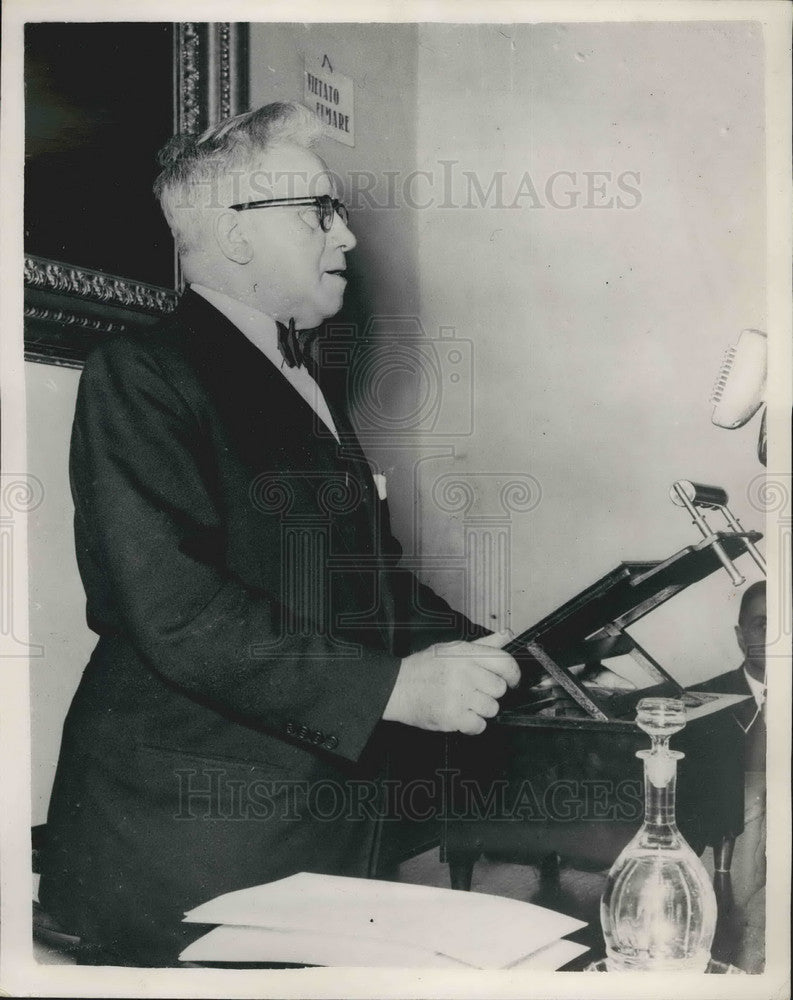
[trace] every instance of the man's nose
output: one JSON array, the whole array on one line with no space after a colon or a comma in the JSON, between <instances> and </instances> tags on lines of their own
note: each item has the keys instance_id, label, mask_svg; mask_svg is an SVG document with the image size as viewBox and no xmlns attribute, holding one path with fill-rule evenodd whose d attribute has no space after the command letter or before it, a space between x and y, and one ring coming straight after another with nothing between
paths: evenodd
<instances>
[{"instance_id":1,"label":"man's nose","mask_svg":"<svg viewBox=\"0 0 793 1000\"><path fill-rule=\"evenodd\" d=\"M357 239L349 227L336 212L334 214L333 222L328 234L328 239L334 242L334 244L346 252L351 251L357 244Z\"/></svg>"}]
</instances>

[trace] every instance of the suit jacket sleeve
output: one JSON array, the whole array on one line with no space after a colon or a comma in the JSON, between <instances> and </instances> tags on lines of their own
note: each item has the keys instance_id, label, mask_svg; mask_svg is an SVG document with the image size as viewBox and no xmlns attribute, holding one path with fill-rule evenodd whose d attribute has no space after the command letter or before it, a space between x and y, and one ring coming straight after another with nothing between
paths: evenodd
<instances>
[{"instance_id":1,"label":"suit jacket sleeve","mask_svg":"<svg viewBox=\"0 0 793 1000\"><path fill-rule=\"evenodd\" d=\"M98 631L116 628L128 637L153 670L190 695L273 731L287 734L296 722L338 736L337 754L352 760L359 758L383 712L398 673L400 658L380 649L360 647L360 655L339 659L325 635L306 633L281 637L280 610L274 598L245 585L226 570L221 559L196 548L195 538L222 532L221 498L212 497L200 414L163 359L146 346L122 338L95 351L86 365L79 390L72 445L71 470L81 572L101 581ZM269 645L278 652L261 653Z\"/></svg>"},{"instance_id":2,"label":"suit jacket sleeve","mask_svg":"<svg viewBox=\"0 0 793 1000\"><path fill-rule=\"evenodd\" d=\"M429 587L421 582L414 572L397 568L392 573L391 586L395 600L394 618L395 650L403 657L434 644L461 640L472 641L489 634L493 631L473 622L460 612L454 609ZM401 554L401 545L391 536L390 546L397 559Z\"/></svg>"}]
</instances>

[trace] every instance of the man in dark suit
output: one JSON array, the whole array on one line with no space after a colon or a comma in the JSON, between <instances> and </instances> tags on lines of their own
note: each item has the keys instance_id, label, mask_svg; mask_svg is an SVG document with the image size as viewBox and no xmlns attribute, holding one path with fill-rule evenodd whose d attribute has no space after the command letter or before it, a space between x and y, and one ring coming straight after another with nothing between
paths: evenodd
<instances>
[{"instance_id":1,"label":"man in dark suit","mask_svg":"<svg viewBox=\"0 0 793 1000\"><path fill-rule=\"evenodd\" d=\"M766 582L759 580L744 591L735 630L737 641L744 658L741 666L697 686L698 690L751 696L732 709L736 725L745 735L743 831L735 844L735 857L733 861L732 850L723 858L714 883L720 895L720 919L729 924L734 918L734 902L740 901L741 922L726 933L727 940L736 939L729 961L748 972L760 973L764 967L766 854Z\"/></svg>"},{"instance_id":2,"label":"man in dark suit","mask_svg":"<svg viewBox=\"0 0 793 1000\"><path fill-rule=\"evenodd\" d=\"M698 690L720 693L751 695L751 699L744 701L733 710L736 721L746 735L745 771L758 773L765 772L766 744L765 705L766 675L766 584L764 580L753 583L743 593L735 632L738 644L744 658L739 667L697 685Z\"/></svg>"},{"instance_id":3,"label":"man in dark suit","mask_svg":"<svg viewBox=\"0 0 793 1000\"><path fill-rule=\"evenodd\" d=\"M306 334L341 308L346 254L356 245L325 165L310 147L322 130L312 114L298 105L275 104L222 123L200 137L178 137L164 152L156 191L175 236L188 289L173 316L148 334L110 339L89 357L80 384L71 453L77 551L90 625L100 638L68 713L51 804L40 901L48 913L114 963L168 966L203 928L180 923L184 911L220 893L308 870L365 876L376 866L383 763L391 729L481 733L520 671L500 643L398 567L400 549L390 532L382 477L373 474L355 439L338 387L318 367Z\"/></svg>"}]
</instances>

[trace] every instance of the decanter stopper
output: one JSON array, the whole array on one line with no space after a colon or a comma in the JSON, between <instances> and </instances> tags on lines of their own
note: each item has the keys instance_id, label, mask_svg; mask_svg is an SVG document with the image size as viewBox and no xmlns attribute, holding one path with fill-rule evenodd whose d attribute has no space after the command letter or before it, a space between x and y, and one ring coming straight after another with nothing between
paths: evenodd
<instances>
[{"instance_id":1,"label":"decanter stopper","mask_svg":"<svg viewBox=\"0 0 793 1000\"><path fill-rule=\"evenodd\" d=\"M601 904L601 920L606 946L609 971L705 971L716 926L717 907L715 893L703 865L679 832L675 819L675 793L677 762L684 754L669 748L669 738L685 726L685 708L682 700L666 698L644 698L638 704L637 726L651 737L651 749L637 751L637 756L644 761L645 817L641 828L620 854L610 871Z\"/></svg>"}]
</instances>

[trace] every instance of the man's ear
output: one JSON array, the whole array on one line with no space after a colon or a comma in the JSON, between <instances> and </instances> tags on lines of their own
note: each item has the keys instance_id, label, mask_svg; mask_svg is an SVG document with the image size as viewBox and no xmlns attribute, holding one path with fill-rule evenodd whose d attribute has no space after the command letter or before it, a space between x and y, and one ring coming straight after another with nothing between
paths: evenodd
<instances>
[{"instance_id":1,"label":"man's ear","mask_svg":"<svg viewBox=\"0 0 793 1000\"><path fill-rule=\"evenodd\" d=\"M221 251L226 258L240 264L248 264L253 256L253 247L243 230L238 213L233 211L223 211L216 216L214 226L215 239Z\"/></svg>"},{"instance_id":2,"label":"man's ear","mask_svg":"<svg viewBox=\"0 0 793 1000\"><path fill-rule=\"evenodd\" d=\"M735 633L738 645L742 653L746 656L747 649L745 640L740 626L736 624L735 629Z\"/></svg>"}]
</instances>

